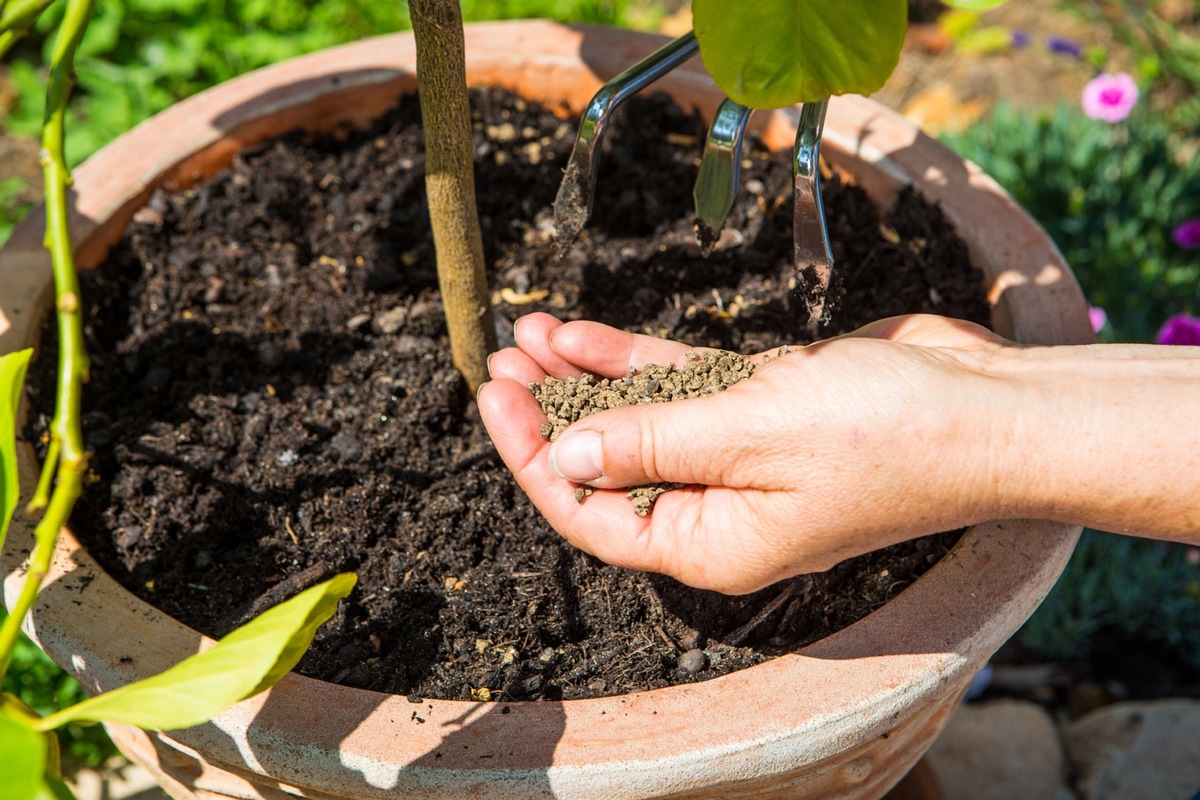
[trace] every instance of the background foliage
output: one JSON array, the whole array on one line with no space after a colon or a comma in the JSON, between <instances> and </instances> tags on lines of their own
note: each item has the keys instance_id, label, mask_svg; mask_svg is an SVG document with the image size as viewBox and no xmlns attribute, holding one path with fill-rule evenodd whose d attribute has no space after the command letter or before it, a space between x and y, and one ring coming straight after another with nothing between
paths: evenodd
<instances>
[{"instance_id":1,"label":"background foliage","mask_svg":"<svg viewBox=\"0 0 1200 800\"><path fill-rule=\"evenodd\" d=\"M1090 303L1106 310L1109 323L1102 340L1152 342L1160 325L1171 313L1200 311L1200 258L1171 241L1172 227L1183 219L1200 216L1200 174L1195 155L1162 117L1143 109L1118 126L1086 118L1079 109L1063 106L1051 111L1018 111L1000 104L990 116L959 135L945 138L945 142L980 165L1014 196L1049 233L1074 270Z\"/></svg>"},{"instance_id":2,"label":"background foliage","mask_svg":"<svg viewBox=\"0 0 1200 800\"><path fill-rule=\"evenodd\" d=\"M1051 661L1070 661L1088 653L1098 634L1110 629L1128 640L1155 646L1153 652L1166 653L1194 670L1200 670L1200 549L1091 531L1085 531L1065 573L1040 608L1018 634L1022 644Z\"/></svg>"},{"instance_id":3,"label":"background foliage","mask_svg":"<svg viewBox=\"0 0 1200 800\"><path fill-rule=\"evenodd\" d=\"M47 716L54 711L86 699L86 695L78 683L64 672L26 638L22 637L16 645L9 671L5 678L2 690L14 695L41 715ZM74 763L95 766L102 763L117 751L101 727L70 724L60 730L60 741L64 749L64 757ZM0 606L0 620L7 616Z\"/></svg>"},{"instance_id":4,"label":"background foliage","mask_svg":"<svg viewBox=\"0 0 1200 800\"><path fill-rule=\"evenodd\" d=\"M392 0L100 0L77 56L78 87L68 141L68 159L73 165L131 127L168 106L207 87L265 65L336 44L409 28L407 6ZM606 24L652 24L662 14L654 4L629 0L462 0L464 16L469 20L533 17ZM56 27L62 12L61 3L54 5L38 21L37 34L24 41L9 60L9 75L17 98L5 124L13 134L36 136L41 123L44 70L53 38L43 35Z\"/></svg>"}]
</instances>

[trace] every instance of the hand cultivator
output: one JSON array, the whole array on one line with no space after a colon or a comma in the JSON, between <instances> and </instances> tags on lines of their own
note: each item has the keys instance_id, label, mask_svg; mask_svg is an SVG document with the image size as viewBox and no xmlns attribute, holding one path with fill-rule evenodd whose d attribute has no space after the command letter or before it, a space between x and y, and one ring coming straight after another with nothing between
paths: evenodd
<instances>
[{"instance_id":1,"label":"hand cultivator","mask_svg":"<svg viewBox=\"0 0 1200 800\"><path fill-rule=\"evenodd\" d=\"M605 84L593 97L584 112L577 137L554 207L559 247L564 250L574 242L591 213L602 142L608 120L622 102L691 58L699 51L696 37L689 32L642 59ZM793 227L794 257L802 294L810 313L810 329L828 320L826 301L833 265L819 183L819 149L828 102L827 98L801 107L792 160L795 204ZM742 142L752 109L726 98L713 117L693 194L697 217L696 228L702 251L707 255L715 244L738 190Z\"/></svg>"}]
</instances>

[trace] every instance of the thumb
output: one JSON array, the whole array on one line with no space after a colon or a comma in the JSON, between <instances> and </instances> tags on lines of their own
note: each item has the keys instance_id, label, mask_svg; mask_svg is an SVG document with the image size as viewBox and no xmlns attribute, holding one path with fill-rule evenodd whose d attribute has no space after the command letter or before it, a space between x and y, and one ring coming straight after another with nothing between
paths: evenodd
<instances>
[{"instance_id":1,"label":"thumb","mask_svg":"<svg viewBox=\"0 0 1200 800\"><path fill-rule=\"evenodd\" d=\"M746 410L743 406L731 417L727 391L718 395L675 402L628 406L599 412L571 425L552 444L549 454L550 465L561 478L599 488L609 489L663 482L673 482L708 485L726 485L732 468L749 445L747 438L730 430L730 420L744 418Z\"/></svg>"}]
</instances>

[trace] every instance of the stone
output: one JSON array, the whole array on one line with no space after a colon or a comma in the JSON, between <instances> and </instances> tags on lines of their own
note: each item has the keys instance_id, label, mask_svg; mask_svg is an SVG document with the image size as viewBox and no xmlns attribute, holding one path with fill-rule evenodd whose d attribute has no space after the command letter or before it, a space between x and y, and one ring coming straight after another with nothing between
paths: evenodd
<instances>
[{"instance_id":1,"label":"stone","mask_svg":"<svg viewBox=\"0 0 1200 800\"><path fill-rule=\"evenodd\" d=\"M393 335L399 332L405 325L409 317L409 310L402 306L397 306L374 317L373 326L376 332L385 335Z\"/></svg>"},{"instance_id":2,"label":"stone","mask_svg":"<svg viewBox=\"0 0 1200 800\"><path fill-rule=\"evenodd\" d=\"M1015 798L1038 798L1042 800L1074 800L1075 796L1068 787L1063 750L1054 721L1040 706L1026 701L998 700L985 703L961 705L926 755L943 793L944 800L1011 800Z\"/></svg>"},{"instance_id":3,"label":"stone","mask_svg":"<svg viewBox=\"0 0 1200 800\"><path fill-rule=\"evenodd\" d=\"M683 674L689 675L693 675L703 670L707 665L707 658L703 650L696 648L688 651L681 656L678 663L678 671Z\"/></svg>"},{"instance_id":4,"label":"stone","mask_svg":"<svg viewBox=\"0 0 1200 800\"><path fill-rule=\"evenodd\" d=\"M82 768L68 776L67 782L78 800L171 800L168 794L156 785L153 775L140 766L129 763L122 757L116 756L99 768Z\"/></svg>"},{"instance_id":5,"label":"stone","mask_svg":"<svg viewBox=\"0 0 1200 800\"><path fill-rule=\"evenodd\" d=\"M1075 770L1081 800L1126 800L1130 798L1192 798L1200 787L1200 700L1171 699L1167 700L1115 703L1087 714L1066 727L1063 738L1068 756Z\"/></svg>"}]
</instances>

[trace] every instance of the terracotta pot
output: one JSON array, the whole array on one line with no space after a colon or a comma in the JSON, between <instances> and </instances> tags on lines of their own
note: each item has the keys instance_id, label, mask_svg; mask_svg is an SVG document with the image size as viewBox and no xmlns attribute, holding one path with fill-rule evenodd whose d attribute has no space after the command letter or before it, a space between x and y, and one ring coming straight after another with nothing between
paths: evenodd
<instances>
[{"instance_id":1,"label":"terracotta pot","mask_svg":"<svg viewBox=\"0 0 1200 800\"><path fill-rule=\"evenodd\" d=\"M150 768L174 796L420 798L878 798L903 777L935 737L974 674L1031 613L1055 581L1076 542L1077 528L1039 521L1003 521L972 527L952 553L893 601L856 624L799 652L710 682L598 700L501 704L433 700L420 702L290 675L270 691L231 708L206 725L167 734L111 727L112 735L129 756ZM319 129L366 123L415 86L412 37L397 35L359 42L268 68L188 99L110 145L76 172L74 235L82 267L94 266L156 186L188 184L223 167L239 148L298 126ZM986 275L998 330L1027 343L1078 343L1092 340L1084 301L1070 271L1046 235L988 178L889 111L863 98L845 97L831 103L824 153L882 201L907 182L941 203ZM205 638L131 595L105 574L69 533L63 535L53 574L26 630L91 692L109 689L165 668L204 646ZM662 43L656 36L538 22L469 25L467 49L471 82L503 85L539 100L582 106L602 81ZM35 212L0 251L0 352L32 344L50 307L52 282ZM711 111L721 98L696 60L658 84L682 102ZM3 559L8 597L15 597L31 522L17 518ZM794 113L776 113L759 126L769 144L791 146ZM24 493L31 493L37 472L31 449L24 447L20 472Z\"/></svg>"}]
</instances>

